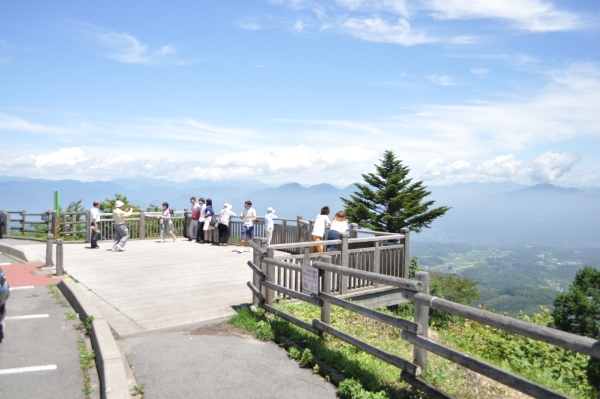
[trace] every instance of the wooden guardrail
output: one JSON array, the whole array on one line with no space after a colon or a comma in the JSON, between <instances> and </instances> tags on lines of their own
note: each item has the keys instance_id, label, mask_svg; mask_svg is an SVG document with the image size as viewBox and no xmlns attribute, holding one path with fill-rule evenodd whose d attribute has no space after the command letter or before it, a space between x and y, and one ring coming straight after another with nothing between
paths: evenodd
<instances>
[{"instance_id":1,"label":"wooden guardrail","mask_svg":"<svg viewBox=\"0 0 600 399\"><path fill-rule=\"evenodd\" d=\"M266 254L256 251L253 263L248 261L248 265L253 271L253 282L246 283L256 299L255 304L269 312L278 316L285 320L317 335L330 334L380 359L401 369L401 378L408 383L435 398L452 398L452 396L420 378L421 373L427 366L427 352L433 353L535 398L544 399L568 399L569 397L522 377L445 346L428 338L428 319L429 307L533 339L591 356L600 359L600 341L534 324L463 305L429 295L429 273L417 271L415 280L390 276L333 265L331 256L321 255L319 260L313 260L311 266L319 269L319 294L310 294L292 290L277 284L273 279L274 275L269 269L265 272L264 265L276 266L280 261L267 258ZM415 304L414 322L364 307L332 295L332 276L336 273L342 275L362 278L401 289L404 296ZM402 329L401 338L412 344L414 349L412 362L382 350L345 333L331 326L330 304L332 304L398 328ZM321 307L321 315L320 320L315 319L308 323L273 307L272 300L276 291L284 293L292 298L311 303Z\"/></svg>"}]
</instances>

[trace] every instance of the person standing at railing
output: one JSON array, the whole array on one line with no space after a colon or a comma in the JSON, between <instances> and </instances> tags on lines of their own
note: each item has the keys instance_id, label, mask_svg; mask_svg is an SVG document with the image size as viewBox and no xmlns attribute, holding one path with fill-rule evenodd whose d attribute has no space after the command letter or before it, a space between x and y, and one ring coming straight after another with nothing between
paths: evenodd
<instances>
[{"instance_id":1,"label":"person standing at railing","mask_svg":"<svg viewBox=\"0 0 600 399\"><path fill-rule=\"evenodd\" d=\"M311 241L322 241L327 227L330 227L331 223L328 215L330 214L330 209L328 206L324 206L321 210L320 215L317 215L313 229L311 233ZM311 250L312 253L323 253L323 245L318 246L313 246Z\"/></svg>"},{"instance_id":2,"label":"person standing at railing","mask_svg":"<svg viewBox=\"0 0 600 399\"><path fill-rule=\"evenodd\" d=\"M100 219L99 207L100 205L99 201L93 201L93 207L90 211L91 227L91 249L98 249L100 248L97 243L98 239L100 236L100 230L98 226Z\"/></svg>"},{"instance_id":3,"label":"person standing at railing","mask_svg":"<svg viewBox=\"0 0 600 399\"><path fill-rule=\"evenodd\" d=\"M129 237L129 231L125 223L125 219L132 215L133 210L130 206L125 212L121 209L124 204L121 200L117 200L115 204L115 208L113 211L113 218L115 225L115 237L113 246L112 251L115 252L119 251L121 252L125 250L124 247Z\"/></svg>"},{"instance_id":4,"label":"person standing at railing","mask_svg":"<svg viewBox=\"0 0 600 399\"><path fill-rule=\"evenodd\" d=\"M252 207L252 201L246 201L244 205L244 209L240 217L244 222L242 227L241 244L241 252L244 252L244 245L246 241L252 240L253 236L254 228L253 222L257 219L256 211ZM252 248L250 247L248 252L253 252Z\"/></svg>"},{"instance_id":5,"label":"person standing at railing","mask_svg":"<svg viewBox=\"0 0 600 399\"><path fill-rule=\"evenodd\" d=\"M232 205L225 203L223 209L219 212L218 217L219 246L229 246L228 242L230 235L230 218L238 215L231 211Z\"/></svg>"},{"instance_id":6,"label":"person standing at railing","mask_svg":"<svg viewBox=\"0 0 600 399\"><path fill-rule=\"evenodd\" d=\"M190 201L192 205L192 214L191 221L188 232L188 241L191 241L195 239L197 235L198 223L200 215L200 205L196 201L196 197L190 197Z\"/></svg>"},{"instance_id":7,"label":"person standing at railing","mask_svg":"<svg viewBox=\"0 0 600 399\"><path fill-rule=\"evenodd\" d=\"M160 220L161 232L161 236L162 240L161 243L165 243L166 239L172 236L174 243L176 240L176 236L173 231L173 224L171 218L173 210L169 209L169 205L166 201L162 204L163 210L162 214L158 217Z\"/></svg>"},{"instance_id":8,"label":"person standing at railing","mask_svg":"<svg viewBox=\"0 0 600 399\"><path fill-rule=\"evenodd\" d=\"M206 218L205 217L206 207L204 198L199 198L199 201L198 199L200 209L199 210L199 216L196 240L197 243L204 243L204 226Z\"/></svg>"},{"instance_id":9,"label":"person standing at railing","mask_svg":"<svg viewBox=\"0 0 600 399\"><path fill-rule=\"evenodd\" d=\"M6 223L6 217L4 211L0 209L0 239L4 238L3 237L3 234Z\"/></svg>"},{"instance_id":10,"label":"person standing at railing","mask_svg":"<svg viewBox=\"0 0 600 399\"><path fill-rule=\"evenodd\" d=\"M273 233L274 229L274 220L279 218L275 215L275 211L272 207L268 207L267 212L265 215L264 220L265 235L268 240L268 245L272 244L271 243Z\"/></svg>"},{"instance_id":11,"label":"person standing at railing","mask_svg":"<svg viewBox=\"0 0 600 399\"><path fill-rule=\"evenodd\" d=\"M206 206L204 216L205 216L205 220L203 228L204 234L204 239L205 243L212 244L213 242L213 236L214 226L212 226L210 222L214 217L214 212L212 206L212 201L209 197L206 200Z\"/></svg>"},{"instance_id":12,"label":"person standing at railing","mask_svg":"<svg viewBox=\"0 0 600 399\"><path fill-rule=\"evenodd\" d=\"M338 211L332 219L328 235L326 240L339 240L339 233L345 233L348 229L348 223L344 211ZM326 251L338 251L338 244L332 244L327 246Z\"/></svg>"}]
</instances>

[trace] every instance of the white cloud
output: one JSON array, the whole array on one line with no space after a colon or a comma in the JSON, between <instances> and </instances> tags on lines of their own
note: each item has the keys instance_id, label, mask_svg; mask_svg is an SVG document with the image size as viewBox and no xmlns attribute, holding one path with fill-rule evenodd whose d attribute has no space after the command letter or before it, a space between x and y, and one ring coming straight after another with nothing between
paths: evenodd
<instances>
[{"instance_id":1,"label":"white cloud","mask_svg":"<svg viewBox=\"0 0 600 399\"><path fill-rule=\"evenodd\" d=\"M253 31L264 29L262 25L255 21L243 21L238 24L241 28L246 30Z\"/></svg>"},{"instance_id":2,"label":"white cloud","mask_svg":"<svg viewBox=\"0 0 600 399\"><path fill-rule=\"evenodd\" d=\"M472 73L476 76L480 78L484 78L487 77L488 73L488 69L484 68L474 68L469 71Z\"/></svg>"},{"instance_id":3,"label":"white cloud","mask_svg":"<svg viewBox=\"0 0 600 399\"><path fill-rule=\"evenodd\" d=\"M26 132L39 133L50 133L55 134L66 133L69 129L46 126L25 121L24 119L0 112L0 130L5 130Z\"/></svg>"},{"instance_id":4,"label":"white cloud","mask_svg":"<svg viewBox=\"0 0 600 399\"><path fill-rule=\"evenodd\" d=\"M449 165L448 165L444 159L440 158L435 158L427 163L424 169L420 172L421 178L425 179L430 178L447 177L447 175L452 175L459 174L466 171L470 168L470 162L464 160L460 160L456 161Z\"/></svg>"},{"instance_id":5,"label":"white cloud","mask_svg":"<svg viewBox=\"0 0 600 399\"><path fill-rule=\"evenodd\" d=\"M539 156L531 162L530 177L533 181L540 182L554 182L566 173L571 171L575 164L581 161L581 156L577 153L561 154L553 151L549 151Z\"/></svg>"},{"instance_id":6,"label":"white cloud","mask_svg":"<svg viewBox=\"0 0 600 399\"><path fill-rule=\"evenodd\" d=\"M395 22L389 22L376 15L374 15L369 18L349 18L343 21L341 25L342 29L348 33L365 40L383 43L391 43L406 46L410 46L438 41L438 39L429 36L423 31L411 29L410 23L406 19L400 18Z\"/></svg>"},{"instance_id":7,"label":"white cloud","mask_svg":"<svg viewBox=\"0 0 600 399\"><path fill-rule=\"evenodd\" d=\"M516 159L515 155L511 154L499 156L492 160L483 162L478 168L484 177L499 178L503 180L509 180L517 178L522 173L523 163Z\"/></svg>"},{"instance_id":8,"label":"white cloud","mask_svg":"<svg viewBox=\"0 0 600 399\"><path fill-rule=\"evenodd\" d=\"M294 26L294 30L298 32L302 32L304 29L304 25L302 21L298 20L297 20Z\"/></svg>"},{"instance_id":9,"label":"white cloud","mask_svg":"<svg viewBox=\"0 0 600 399\"><path fill-rule=\"evenodd\" d=\"M117 32L109 28L94 25L89 23L75 22L70 25L72 29L78 31L91 41L97 44L98 48L95 51L101 55L124 63L137 64L185 64L186 62L177 59L172 56L177 52L173 45L164 45L155 51L151 51L150 46L141 42L134 36L130 34Z\"/></svg>"},{"instance_id":10,"label":"white cloud","mask_svg":"<svg viewBox=\"0 0 600 399\"><path fill-rule=\"evenodd\" d=\"M514 28L534 32L565 31L577 29L583 27L583 20L577 15L569 12L557 10L553 3L540 0L505 0L501 1L485 0L424 0L425 7L433 11L433 16L439 19L477 19L482 18L497 19L509 21Z\"/></svg>"},{"instance_id":11,"label":"white cloud","mask_svg":"<svg viewBox=\"0 0 600 399\"><path fill-rule=\"evenodd\" d=\"M456 85L451 77L447 75L431 75L427 78L433 83L443 86L452 86Z\"/></svg>"},{"instance_id":12,"label":"white cloud","mask_svg":"<svg viewBox=\"0 0 600 399\"><path fill-rule=\"evenodd\" d=\"M56 152L51 153L47 154L43 154L33 158L35 159L35 166L39 168L55 166L60 165L68 165L72 166L85 161L88 160L84 153L81 149L77 147L71 148L63 148Z\"/></svg>"}]
</instances>

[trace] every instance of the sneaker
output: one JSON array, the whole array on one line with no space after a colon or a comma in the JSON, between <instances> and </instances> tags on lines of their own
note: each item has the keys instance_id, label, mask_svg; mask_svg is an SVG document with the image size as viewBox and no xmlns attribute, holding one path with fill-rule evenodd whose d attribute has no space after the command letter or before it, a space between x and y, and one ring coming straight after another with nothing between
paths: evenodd
<instances>
[{"instance_id":1,"label":"sneaker","mask_svg":"<svg viewBox=\"0 0 600 399\"><path fill-rule=\"evenodd\" d=\"M115 248L114 248L110 251L115 252L119 251Z\"/></svg>"},{"instance_id":2,"label":"sneaker","mask_svg":"<svg viewBox=\"0 0 600 399\"><path fill-rule=\"evenodd\" d=\"M122 252L126 250L122 247L118 245L116 247L119 252Z\"/></svg>"}]
</instances>

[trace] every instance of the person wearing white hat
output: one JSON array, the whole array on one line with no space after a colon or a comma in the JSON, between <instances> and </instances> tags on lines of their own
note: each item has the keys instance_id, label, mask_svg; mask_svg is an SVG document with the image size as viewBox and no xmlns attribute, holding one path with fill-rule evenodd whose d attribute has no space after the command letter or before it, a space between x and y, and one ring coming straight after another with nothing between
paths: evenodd
<instances>
[{"instance_id":1,"label":"person wearing white hat","mask_svg":"<svg viewBox=\"0 0 600 399\"><path fill-rule=\"evenodd\" d=\"M265 228L265 235L268 240L268 245L270 245L271 244L272 236L274 228L274 220L279 218L275 215L275 211L272 207L268 207L267 213L264 218Z\"/></svg>"},{"instance_id":2,"label":"person wearing white hat","mask_svg":"<svg viewBox=\"0 0 600 399\"><path fill-rule=\"evenodd\" d=\"M113 218L115 226L115 235L114 242L112 250L113 252L120 251L124 251L124 247L129 237L129 232L127 227L125 224L125 219L131 215L133 211L132 207L127 208L125 212L121 209L124 205L123 201L117 200L115 204L115 208L113 211Z\"/></svg>"},{"instance_id":3,"label":"person wearing white hat","mask_svg":"<svg viewBox=\"0 0 600 399\"><path fill-rule=\"evenodd\" d=\"M218 220L219 246L229 246L228 242L230 234L230 220L232 216L238 216L233 212L231 211L232 205L225 203L223 209L219 212L218 216Z\"/></svg>"}]
</instances>

